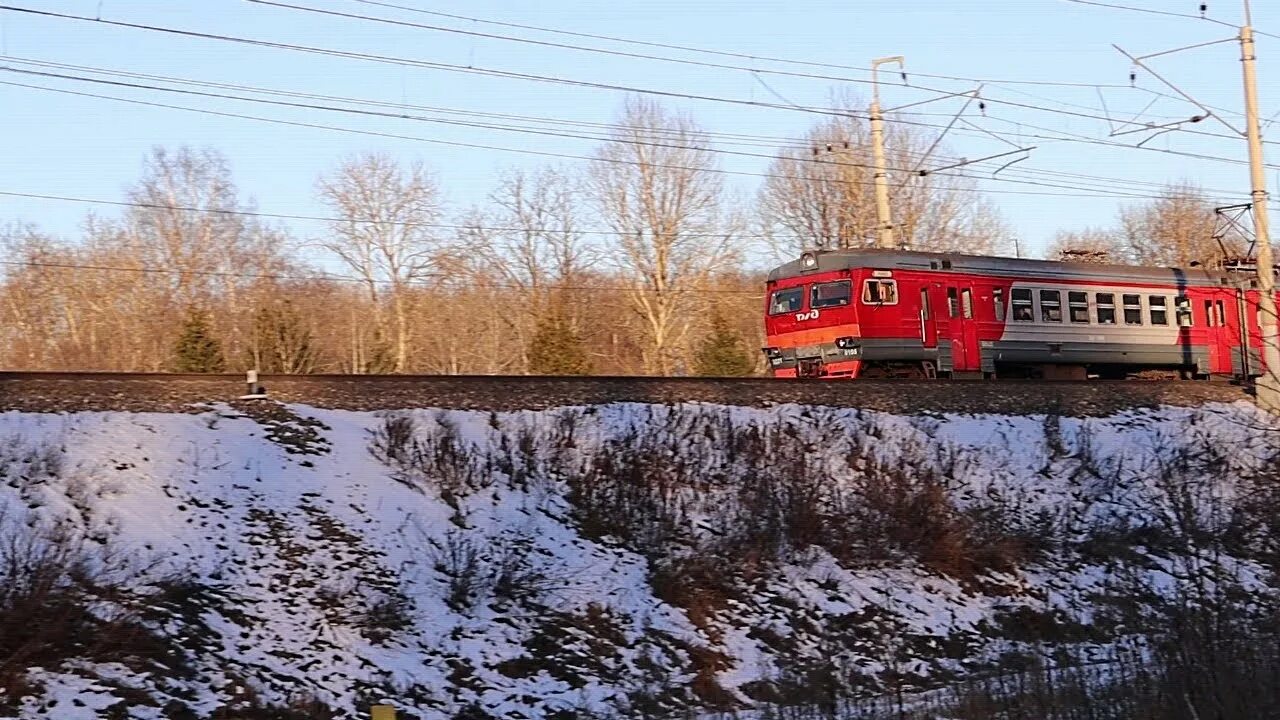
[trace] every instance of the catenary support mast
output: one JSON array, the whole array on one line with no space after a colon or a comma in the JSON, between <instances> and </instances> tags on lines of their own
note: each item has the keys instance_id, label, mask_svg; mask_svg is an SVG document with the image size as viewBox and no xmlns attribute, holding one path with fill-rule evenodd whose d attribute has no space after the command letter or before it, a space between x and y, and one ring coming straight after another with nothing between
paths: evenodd
<instances>
[{"instance_id":1,"label":"catenary support mast","mask_svg":"<svg viewBox=\"0 0 1280 720\"><path fill-rule=\"evenodd\" d=\"M1280 410L1280 347L1277 343L1277 319L1272 249L1269 237L1268 197L1257 99L1256 58L1249 0L1244 0L1245 23L1240 29L1241 58L1244 84L1246 124L1251 181L1251 193L1257 252L1256 264L1258 276L1259 300L1259 317L1262 346L1262 358L1266 369L1257 382L1257 402L1269 410Z\"/></svg>"}]
</instances>

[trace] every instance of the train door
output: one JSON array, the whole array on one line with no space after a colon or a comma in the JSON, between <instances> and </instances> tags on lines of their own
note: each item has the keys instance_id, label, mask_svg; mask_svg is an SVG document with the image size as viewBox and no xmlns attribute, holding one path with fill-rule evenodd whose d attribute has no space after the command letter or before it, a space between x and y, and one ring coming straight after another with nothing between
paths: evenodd
<instances>
[{"instance_id":1,"label":"train door","mask_svg":"<svg viewBox=\"0 0 1280 720\"><path fill-rule=\"evenodd\" d=\"M970 372L981 371L981 362L978 341L977 323L975 319L975 291L971 283L950 281L945 286L948 318L948 329L947 338L951 346L952 368L954 372Z\"/></svg>"},{"instance_id":2,"label":"train door","mask_svg":"<svg viewBox=\"0 0 1280 720\"><path fill-rule=\"evenodd\" d=\"M933 348L937 347L938 334L935 304L931 295L931 287L928 283L921 285L920 294L920 307L919 312L921 341L924 348Z\"/></svg>"},{"instance_id":3,"label":"train door","mask_svg":"<svg viewBox=\"0 0 1280 720\"><path fill-rule=\"evenodd\" d=\"M1213 298L1202 300L1206 320L1207 340L1209 352L1209 365L1208 372L1215 374L1232 374L1233 325L1232 321L1234 314L1221 293L1215 293Z\"/></svg>"}]
</instances>

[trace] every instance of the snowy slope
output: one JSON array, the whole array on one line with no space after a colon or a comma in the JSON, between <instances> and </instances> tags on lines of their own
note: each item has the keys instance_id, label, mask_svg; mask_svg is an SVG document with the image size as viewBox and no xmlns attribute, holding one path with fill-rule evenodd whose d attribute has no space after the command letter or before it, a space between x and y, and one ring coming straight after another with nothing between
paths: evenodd
<instances>
[{"instance_id":1,"label":"snowy slope","mask_svg":"<svg viewBox=\"0 0 1280 720\"><path fill-rule=\"evenodd\" d=\"M195 587L188 612L160 629L189 658L190 676L75 661L29 670L27 697L9 699L18 718L43 718L162 717L181 706L200 719L248 697L282 705L306 697L346 713L388 697L414 718L450 718L462 711L525 718L687 707L745 707L785 695L833 669L858 692L885 693L893 682L921 689L1000 666L1011 654L1040 652L1046 639L1062 651L1053 661L1104 661L1122 645L1140 643L1141 629L1113 618L1119 577L1158 593L1173 590L1200 556L1137 546L1113 555L1080 550L1108 530L1167 526L1184 507L1172 501L1169 461L1176 448L1231 448L1212 462L1218 472L1196 487L1195 513L1230 499L1269 457L1253 426L1265 421L1245 404L1135 411L1103 419L979 416L913 417L791 406L766 409L621 405L506 414L421 410L389 415L292 407L265 412L219 406L198 414L0 414L0 521L12 528L34 524L67 528L154 563L150 576L179 574ZM1071 549L968 578L941 575L937 566L906 555L873 552L861 563L835 548L790 546L753 566L725 564L723 589L713 597L654 589L654 558L694 554L699 541L725 531L721 521L762 471L763 463L802 468L829 488L856 488L866 465L933 464L956 508L998 506L1011 517L1059 528ZM639 442L667 448L686 485L673 489L688 527L674 529L681 549L638 547L634 539L584 531L571 480L606 449ZM397 461L371 449L391 418L403 418L428 462ZM1247 558L1216 557L1212 562L1256 593L1271 593L1271 577ZM1020 619L1037 618L1051 628L1033 639ZM764 456L742 449L759 441Z\"/></svg>"}]
</instances>

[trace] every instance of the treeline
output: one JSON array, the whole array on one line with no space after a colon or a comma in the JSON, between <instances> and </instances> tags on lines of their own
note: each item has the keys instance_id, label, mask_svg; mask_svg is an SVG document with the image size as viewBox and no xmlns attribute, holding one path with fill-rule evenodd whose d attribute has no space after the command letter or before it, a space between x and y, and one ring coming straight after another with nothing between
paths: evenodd
<instances>
[{"instance_id":1,"label":"treeline","mask_svg":"<svg viewBox=\"0 0 1280 720\"><path fill-rule=\"evenodd\" d=\"M315 193L327 208L323 229L297 232L238 193L226 157L211 149L154 149L117 217L87 215L80 238L54 238L32 225L9 226L1 238L5 260L0 288L0 367L12 369L231 372L252 368L283 373L671 374L741 375L761 371L763 270L750 260L771 249L789 255L820 240L829 248L868 244L876 231L866 126L852 116L830 118L813 127L794 147L779 150L754 200L729 191L712 140L693 119L646 100L629 100L591 162L506 172L480 206L454 209L432 172L424 165L374 153L348 158L316 181ZM910 173L934 139L908 126L900 126L887 138L899 235L914 247L988 253L1007 251L1003 224L969 178Z\"/></svg>"}]
</instances>

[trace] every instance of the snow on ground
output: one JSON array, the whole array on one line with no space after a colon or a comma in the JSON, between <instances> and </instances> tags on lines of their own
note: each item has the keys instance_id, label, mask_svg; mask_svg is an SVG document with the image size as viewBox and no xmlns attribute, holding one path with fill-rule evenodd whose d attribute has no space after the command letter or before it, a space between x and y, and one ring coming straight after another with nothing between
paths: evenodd
<instances>
[{"instance_id":1,"label":"snow on ground","mask_svg":"<svg viewBox=\"0 0 1280 720\"><path fill-rule=\"evenodd\" d=\"M1002 631L1002 621L1021 608L1093 627L1102 609L1094 601L1114 580L1114 564L1053 558L974 583L935 574L913 562L849 564L818 548L799 549L704 617L661 600L650 583L650 562L618 540L585 536L574 521L562 471L637 433L666 438L690 461L751 477L755 469L735 463L718 428L783 428L806 448L806 457L772 457L771 462L820 468L832 484L851 482L854 452L888 463L940 462L959 505L1000 500L1024 518L1051 511L1073 526L1149 521L1166 512L1157 478L1172 448L1198 440L1222 449L1222 478L1243 477L1270 457L1255 428L1265 418L1242 404L1133 411L1097 419L989 416L900 417L878 413L794 406L759 409L698 405L676 408L630 404L511 413L411 410L419 437L456 437L457 445L434 443L431 451L465 455L462 491L447 495L448 478L411 477L370 453L370 442L387 415L289 406L289 412L317 421L315 444L283 442L271 424L224 405L199 414L0 414L0 521L11 527L34 522L67 527L157 563L205 590L195 620L167 631L202 636L187 646L194 675L181 681L185 696L150 675L126 682L166 701L179 699L201 718L238 697L231 689L242 682L267 701L283 703L304 695L349 711L386 696L422 718L447 718L473 703L493 717L545 717L557 711L620 709L645 699L712 703L707 684L721 688L727 701L745 705L762 682L802 676L806 667L834 663L865 676L868 690L889 669L918 677L921 687L992 664L1023 641ZM31 694L16 703L19 718L94 718L117 703L132 718L160 717L156 708L121 695L121 668L73 662L29 671ZM1158 590L1174 584L1189 558L1167 557L1139 564L1145 580ZM1070 641L1081 659L1106 658L1111 642L1103 632ZM1262 593L1272 580L1243 562L1236 572ZM716 511L712 502L691 509L700 532ZM540 462L522 467L521 442ZM1234 487L1225 481L1209 491L1229 497Z\"/></svg>"}]
</instances>

